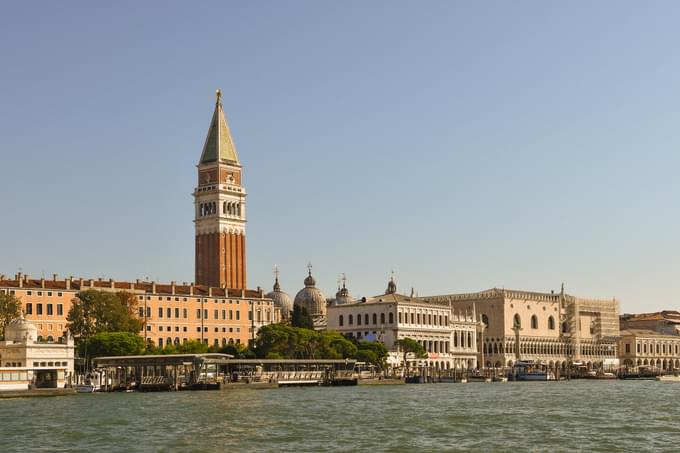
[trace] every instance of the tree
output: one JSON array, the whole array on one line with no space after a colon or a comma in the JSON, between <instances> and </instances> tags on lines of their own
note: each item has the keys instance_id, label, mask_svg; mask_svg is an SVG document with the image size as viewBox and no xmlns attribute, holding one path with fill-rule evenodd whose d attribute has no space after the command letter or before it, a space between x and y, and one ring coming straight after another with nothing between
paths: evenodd
<instances>
[{"instance_id":1,"label":"tree","mask_svg":"<svg viewBox=\"0 0 680 453\"><path fill-rule=\"evenodd\" d=\"M407 354L412 353L415 358L419 358L423 359L429 357L423 346L417 341L407 337L399 340L397 342L398 347L402 350L403 354L404 366L407 371L408 369Z\"/></svg>"},{"instance_id":2,"label":"tree","mask_svg":"<svg viewBox=\"0 0 680 453\"><path fill-rule=\"evenodd\" d=\"M219 351L221 353L228 354L240 359L247 358L256 358L255 353L246 346L240 343L230 343L225 346L220 348Z\"/></svg>"},{"instance_id":3,"label":"tree","mask_svg":"<svg viewBox=\"0 0 680 453\"><path fill-rule=\"evenodd\" d=\"M66 318L68 322L68 328L76 339L78 350L78 354L82 357L87 357L89 353L88 339L94 335L105 332L127 332L137 334L143 325L140 320L134 317L134 309L129 307L131 303L128 293L122 292L114 293L91 289L78 292L71 303L71 307Z\"/></svg>"},{"instance_id":4,"label":"tree","mask_svg":"<svg viewBox=\"0 0 680 453\"><path fill-rule=\"evenodd\" d=\"M0 294L0 339L4 339L4 331L7 324L14 319L20 317L21 311L21 300L12 294Z\"/></svg>"},{"instance_id":5,"label":"tree","mask_svg":"<svg viewBox=\"0 0 680 453\"><path fill-rule=\"evenodd\" d=\"M298 359L333 359L352 358L356 355L357 349L355 345L338 333L330 331L319 332L309 329L290 326L282 324L272 324L262 327L259 331L254 344L254 351L259 358Z\"/></svg>"},{"instance_id":6,"label":"tree","mask_svg":"<svg viewBox=\"0 0 680 453\"><path fill-rule=\"evenodd\" d=\"M388 350L382 342L361 340L356 343L358 348L356 357L358 361L362 361L376 365L380 370L386 369L387 362L387 358L389 354Z\"/></svg>"},{"instance_id":7,"label":"tree","mask_svg":"<svg viewBox=\"0 0 680 453\"><path fill-rule=\"evenodd\" d=\"M292 313L291 322L292 326L295 327L310 329L313 329L313 318L303 306L295 305Z\"/></svg>"},{"instance_id":8,"label":"tree","mask_svg":"<svg viewBox=\"0 0 680 453\"><path fill-rule=\"evenodd\" d=\"M145 347L143 338L136 334L128 332L103 332L94 335L87 340L86 353L88 357L111 356L135 355L143 353Z\"/></svg>"},{"instance_id":9,"label":"tree","mask_svg":"<svg viewBox=\"0 0 680 453\"><path fill-rule=\"evenodd\" d=\"M95 290L88 290L77 293L67 316L68 327L78 340L85 339L102 332L123 332L138 333L141 327L141 322L134 317L133 309L128 306L130 299L127 292L114 293Z\"/></svg>"}]
</instances>

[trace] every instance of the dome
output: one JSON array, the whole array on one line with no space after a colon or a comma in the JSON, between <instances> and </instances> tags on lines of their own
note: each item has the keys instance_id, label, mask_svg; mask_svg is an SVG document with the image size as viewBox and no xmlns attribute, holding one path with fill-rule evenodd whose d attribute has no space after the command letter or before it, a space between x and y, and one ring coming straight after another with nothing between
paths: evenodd
<instances>
[{"instance_id":1,"label":"dome","mask_svg":"<svg viewBox=\"0 0 680 453\"><path fill-rule=\"evenodd\" d=\"M393 277L391 277L386 290L385 294L392 294L396 293L396 284Z\"/></svg>"},{"instance_id":2,"label":"dome","mask_svg":"<svg viewBox=\"0 0 680 453\"><path fill-rule=\"evenodd\" d=\"M339 288L338 293L337 291L334 305L339 305L346 304L352 302L353 299L348 290L346 287L344 280L343 283L342 288Z\"/></svg>"},{"instance_id":3,"label":"dome","mask_svg":"<svg viewBox=\"0 0 680 453\"><path fill-rule=\"evenodd\" d=\"M273 300L274 306L278 308L281 312L282 320L287 321L290 317L290 313L293 309L293 303L289 295L285 292L281 291L280 285L277 277L274 283L273 290L264 296Z\"/></svg>"},{"instance_id":4,"label":"dome","mask_svg":"<svg viewBox=\"0 0 680 453\"><path fill-rule=\"evenodd\" d=\"M321 290L315 287L316 282L311 274L311 269L308 276L304 279L305 288L301 289L296 295L294 300L294 304L305 308L310 315L315 316L326 316L326 299Z\"/></svg>"},{"instance_id":5,"label":"dome","mask_svg":"<svg viewBox=\"0 0 680 453\"><path fill-rule=\"evenodd\" d=\"M5 328L5 341L24 342L33 342L37 341L37 328L30 322L24 319L23 313L21 313L20 317L13 320L8 323Z\"/></svg>"},{"instance_id":6,"label":"dome","mask_svg":"<svg viewBox=\"0 0 680 453\"><path fill-rule=\"evenodd\" d=\"M312 275L311 274L311 270L309 274L305 279L304 282L305 287L315 287L316 283L316 282Z\"/></svg>"}]
</instances>

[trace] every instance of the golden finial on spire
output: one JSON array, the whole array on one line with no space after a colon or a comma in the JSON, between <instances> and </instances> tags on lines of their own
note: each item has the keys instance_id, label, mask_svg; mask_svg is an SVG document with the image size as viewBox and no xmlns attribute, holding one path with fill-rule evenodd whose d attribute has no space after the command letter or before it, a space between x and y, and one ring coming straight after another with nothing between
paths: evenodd
<instances>
[{"instance_id":1,"label":"golden finial on spire","mask_svg":"<svg viewBox=\"0 0 680 453\"><path fill-rule=\"evenodd\" d=\"M221 104L221 99L222 93L220 89L218 88L216 91L216 102L217 104Z\"/></svg>"}]
</instances>

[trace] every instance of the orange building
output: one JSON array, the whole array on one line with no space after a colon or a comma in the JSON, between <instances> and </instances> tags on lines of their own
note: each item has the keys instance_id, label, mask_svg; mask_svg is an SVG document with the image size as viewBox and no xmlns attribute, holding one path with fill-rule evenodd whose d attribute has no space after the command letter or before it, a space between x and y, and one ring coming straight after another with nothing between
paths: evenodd
<instances>
[{"instance_id":1,"label":"orange building","mask_svg":"<svg viewBox=\"0 0 680 453\"><path fill-rule=\"evenodd\" d=\"M272 301L264 297L262 290L226 289L183 283L162 284L137 280L133 282L68 278L61 280L55 276L51 279L32 279L20 273L9 279L0 276L0 293L14 294L21 300L26 319L32 321L38 329L38 334L46 341L57 341L65 334L67 323L66 317L77 292L91 289L114 292L125 291L137 296L137 312L143 324L141 333L147 341L162 347L169 343L178 344L191 340L199 340L211 345L225 345L229 343L248 343L260 327L279 320L279 314Z\"/></svg>"},{"instance_id":2,"label":"orange building","mask_svg":"<svg viewBox=\"0 0 680 453\"><path fill-rule=\"evenodd\" d=\"M56 341L65 334L68 314L73 299L78 291L92 289L107 291L127 291L137 296L139 317L143 323L141 335L158 346L181 343L190 340L199 340L212 345L222 345L230 343L246 343L254 337L259 327L281 320L279 310L260 288L253 290L246 289L245 190L242 186L242 170L221 103L221 93L218 89L214 112L198 165L198 184L193 194L195 207L195 283L177 284L173 282L165 284L138 280L134 282L67 278L60 281L55 274L52 279L32 279L20 273L10 279L0 275L0 293L14 294L21 299L26 318L34 322L42 339Z\"/></svg>"}]
</instances>

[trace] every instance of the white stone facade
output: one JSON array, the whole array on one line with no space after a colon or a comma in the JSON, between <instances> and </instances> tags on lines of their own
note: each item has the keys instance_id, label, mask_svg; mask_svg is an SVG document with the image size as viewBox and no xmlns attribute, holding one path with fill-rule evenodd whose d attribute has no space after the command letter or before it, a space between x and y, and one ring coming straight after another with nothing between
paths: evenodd
<instances>
[{"instance_id":1,"label":"white stone facade","mask_svg":"<svg viewBox=\"0 0 680 453\"><path fill-rule=\"evenodd\" d=\"M390 353L388 363L393 367L402 367L404 358L397 341L408 337L421 343L428 354L428 359L410 361L409 366L420 365L432 366L440 369L475 368L477 364L476 324L474 313L454 311L449 305L428 302L418 298L393 293L389 293L364 300L328 307L328 329L337 331L350 338L365 339L374 339L383 343Z\"/></svg>"}]
</instances>

